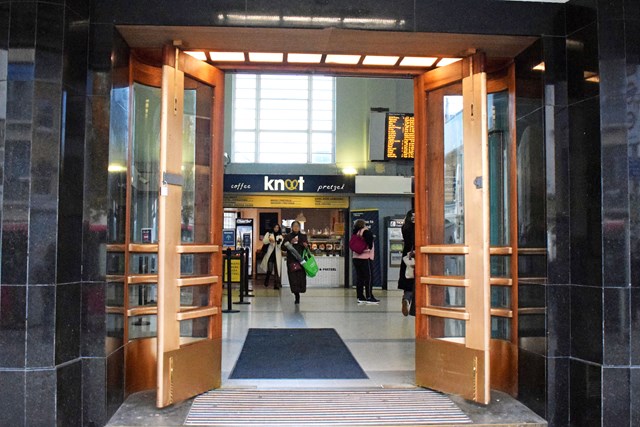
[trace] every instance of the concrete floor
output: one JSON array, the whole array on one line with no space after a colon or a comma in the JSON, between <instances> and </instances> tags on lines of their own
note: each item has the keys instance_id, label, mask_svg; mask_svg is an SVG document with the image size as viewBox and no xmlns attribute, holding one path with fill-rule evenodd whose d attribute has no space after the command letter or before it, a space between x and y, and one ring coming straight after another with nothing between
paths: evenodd
<instances>
[{"instance_id":1,"label":"concrete floor","mask_svg":"<svg viewBox=\"0 0 640 427\"><path fill-rule=\"evenodd\" d=\"M357 305L354 291L337 288L311 288L302 296L300 305L294 305L294 299L288 288L277 290L256 285L250 305L234 305L242 312L224 314L223 333L222 377L224 388L288 389L293 388L414 388L414 351L414 317L403 317L400 311L402 291L373 291L381 301L379 305ZM364 380L232 380L228 378L240 353L249 328L335 328L370 379ZM162 410L154 408L155 393L150 391L131 395L110 421L108 426L171 426L182 425L191 406L191 400ZM547 423L511 397L496 392L490 405L486 407L466 402L461 399L453 398L477 425L508 426L543 426ZM226 308L226 298L222 304Z\"/></svg>"}]
</instances>

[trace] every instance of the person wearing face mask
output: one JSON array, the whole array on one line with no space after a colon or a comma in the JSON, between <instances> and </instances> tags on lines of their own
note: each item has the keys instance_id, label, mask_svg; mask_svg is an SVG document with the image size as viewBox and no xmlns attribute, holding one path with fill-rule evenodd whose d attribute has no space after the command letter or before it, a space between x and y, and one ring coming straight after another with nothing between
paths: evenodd
<instances>
[{"instance_id":1,"label":"person wearing face mask","mask_svg":"<svg viewBox=\"0 0 640 427\"><path fill-rule=\"evenodd\" d=\"M404 292L402 299L402 312L404 316L408 316L410 314L415 315L413 310L415 279L412 274L410 278L406 277L407 265L404 258L408 255L409 259L414 259L415 255L415 214L413 210L409 210L407 213L401 230L403 238L403 248L402 255L403 259L400 268L398 284L398 288L403 290Z\"/></svg>"},{"instance_id":2,"label":"person wearing face mask","mask_svg":"<svg viewBox=\"0 0 640 427\"><path fill-rule=\"evenodd\" d=\"M261 262L261 267L266 273L264 286L268 287L269 280L273 271L275 278L274 289L279 289L279 279L281 276L281 269L282 259L281 246L283 239L281 229L279 224L275 224L272 230L266 233L263 240L263 244L268 246L267 251Z\"/></svg>"},{"instance_id":3,"label":"person wearing face mask","mask_svg":"<svg viewBox=\"0 0 640 427\"><path fill-rule=\"evenodd\" d=\"M295 297L295 304L300 304L300 294L306 292L306 275L305 271L302 267L303 262L302 255L304 249L308 247L308 241L306 235L301 232L301 227L299 221L294 221L291 226L291 232L284 239L283 245L287 250L287 272L291 291Z\"/></svg>"}]
</instances>

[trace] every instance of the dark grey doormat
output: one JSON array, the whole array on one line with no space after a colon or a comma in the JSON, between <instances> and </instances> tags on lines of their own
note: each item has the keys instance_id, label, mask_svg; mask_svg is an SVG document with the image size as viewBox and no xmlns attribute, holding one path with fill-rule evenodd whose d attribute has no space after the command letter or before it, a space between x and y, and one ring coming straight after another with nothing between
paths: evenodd
<instances>
[{"instance_id":1,"label":"dark grey doormat","mask_svg":"<svg viewBox=\"0 0 640 427\"><path fill-rule=\"evenodd\" d=\"M231 374L229 379L364 379L368 378L343 341L334 329L257 329L251 328L248 332L242 351Z\"/></svg>"}]
</instances>

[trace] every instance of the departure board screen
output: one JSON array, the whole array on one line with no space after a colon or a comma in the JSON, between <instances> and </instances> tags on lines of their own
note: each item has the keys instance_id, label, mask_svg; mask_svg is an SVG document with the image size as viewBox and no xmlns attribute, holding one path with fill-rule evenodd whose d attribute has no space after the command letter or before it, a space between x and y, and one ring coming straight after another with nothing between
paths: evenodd
<instances>
[{"instance_id":1,"label":"departure board screen","mask_svg":"<svg viewBox=\"0 0 640 427\"><path fill-rule=\"evenodd\" d=\"M385 160L410 160L415 158L415 124L414 115L409 113L386 113Z\"/></svg>"}]
</instances>

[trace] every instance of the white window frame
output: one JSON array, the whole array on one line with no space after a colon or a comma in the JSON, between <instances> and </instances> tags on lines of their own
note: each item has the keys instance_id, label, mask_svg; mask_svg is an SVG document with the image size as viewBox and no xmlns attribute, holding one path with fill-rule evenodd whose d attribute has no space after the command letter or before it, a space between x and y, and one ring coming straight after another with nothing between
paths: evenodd
<instances>
[{"instance_id":1,"label":"white window frame","mask_svg":"<svg viewBox=\"0 0 640 427\"><path fill-rule=\"evenodd\" d=\"M243 74L243 76L255 76L256 80L254 95L255 117L253 128L249 129L245 122L245 126L237 127L237 98L238 92L236 82L237 73L232 75L232 114L231 125L232 163L273 163L273 161L261 161L261 151L260 137L273 133L295 133L299 134L306 133L306 162L297 162L287 161L287 152L281 152L284 161L276 163L297 164L318 164L335 165L336 145L336 78L331 76L301 75L290 75L297 78L304 77L308 78L308 96L306 100L307 114L306 130L270 129L261 128L261 103L266 100L276 100L287 101L287 98L261 98L262 77L268 78L278 74ZM325 112L329 110L313 110L314 98L314 77L329 78L331 82L331 101L332 106L331 117L331 130L313 130L314 118L320 111ZM331 152L322 151L314 153L313 135L330 135L331 142L330 147ZM253 152L249 151L237 152L236 136L237 132L253 133L253 140L249 139L242 142L245 147L253 145ZM329 161L324 162L314 161L314 154L318 156L329 155ZM243 154L253 155L253 161L241 158ZM246 92L253 89L240 89ZM266 150L263 154L268 155ZM246 97L242 100L250 99Z\"/></svg>"}]
</instances>

